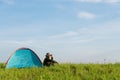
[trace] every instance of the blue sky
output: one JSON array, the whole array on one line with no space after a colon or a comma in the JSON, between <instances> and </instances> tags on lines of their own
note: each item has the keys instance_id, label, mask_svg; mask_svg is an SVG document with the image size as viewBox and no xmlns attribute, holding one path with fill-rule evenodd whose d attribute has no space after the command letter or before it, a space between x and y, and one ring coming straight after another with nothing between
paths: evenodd
<instances>
[{"instance_id":1,"label":"blue sky","mask_svg":"<svg viewBox=\"0 0 120 80\"><path fill-rule=\"evenodd\" d=\"M54 56L57 61L62 62L84 63L95 62L104 62L105 58L107 62L119 62L120 60L120 36L119 38L120 32L120 0L0 0L0 54L0 62L5 62L10 55L12 53L17 49L21 47L26 47L30 48L35 51L42 60L44 59L45 55L47 52L51 52Z\"/></svg>"}]
</instances>

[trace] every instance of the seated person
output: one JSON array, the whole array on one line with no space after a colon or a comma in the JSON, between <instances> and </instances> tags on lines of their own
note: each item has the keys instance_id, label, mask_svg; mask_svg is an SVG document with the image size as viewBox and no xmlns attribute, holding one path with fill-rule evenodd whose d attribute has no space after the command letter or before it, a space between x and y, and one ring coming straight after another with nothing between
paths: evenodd
<instances>
[{"instance_id":1,"label":"seated person","mask_svg":"<svg viewBox=\"0 0 120 80\"><path fill-rule=\"evenodd\" d=\"M59 63L54 60L53 61L53 57L52 54L48 53L47 53L45 58L43 62L43 65L46 66L50 66L55 64L56 62L57 64Z\"/></svg>"}]
</instances>

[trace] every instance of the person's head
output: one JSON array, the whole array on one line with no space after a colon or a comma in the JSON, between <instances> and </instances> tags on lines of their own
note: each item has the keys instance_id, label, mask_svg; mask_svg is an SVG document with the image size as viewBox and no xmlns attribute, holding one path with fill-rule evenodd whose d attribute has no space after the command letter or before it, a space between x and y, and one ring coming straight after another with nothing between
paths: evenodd
<instances>
[{"instance_id":1,"label":"person's head","mask_svg":"<svg viewBox=\"0 0 120 80\"><path fill-rule=\"evenodd\" d=\"M52 57L52 53L51 55L48 51L48 53L46 53L46 58L50 59L51 61Z\"/></svg>"}]
</instances>

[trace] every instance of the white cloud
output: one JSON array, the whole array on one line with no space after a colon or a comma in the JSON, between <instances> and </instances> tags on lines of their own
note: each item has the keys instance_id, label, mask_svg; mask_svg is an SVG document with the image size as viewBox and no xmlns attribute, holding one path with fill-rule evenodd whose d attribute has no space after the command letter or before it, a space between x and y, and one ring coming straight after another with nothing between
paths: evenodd
<instances>
[{"instance_id":1,"label":"white cloud","mask_svg":"<svg viewBox=\"0 0 120 80\"><path fill-rule=\"evenodd\" d=\"M103 0L77 0L75 1L84 2L101 2Z\"/></svg>"},{"instance_id":2,"label":"white cloud","mask_svg":"<svg viewBox=\"0 0 120 80\"><path fill-rule=\"evenodd\" d=\"M48 37L51 38L58 38L71 37L79 35L77 34L79 33L72 31L71 31L61 34Z\"/></svg>"},{"instance_id":3,"label":"white cloud","mask_svg":"<svg viewBox=\"0 0 120 80\"><path fill-rule=\"evenodd\" d=\"M120 2L120 0L76 0L74 1L83 2L88 2L97 3L101 2L106 3L116 3Z\"/></svg>"},{"instance_id":4,"label":"white cloud","mask_svg":"<svg viewBox=\"0 0 120 80\"><path fill-rule=\"evenodd\" d=\"M60 43L60 42L62 43L66 42L64 43L71 43L69 44L74 43L86 43L90 42L99 41L101 42L101 40L115 39L116 38L117 40L117 37L120 33L119 34L120 30L120 29L118 25L120 24L116 22L114 24L114 22L112 23L107 23L104 25L100 25L92 27L80 28L75 31L68 31L64 33L54 35L50 36L49 37L48 39L52 41L53 40L54 40L53 42L55 41L56 43L56 41Z\"/></svg>"},{"instance_id":5,"label":"white cloud","mask_svg":"<svg viewBox=\"0 0 120 80\"><path fill-rule=\"evenodd\" d=\"M15 0L0 0L0 2L8 5L13 5L15 2Z\"/></svg>"},{"instance_id":6,"label":"white cloud","mask_svg":"<svg viewBox=\"0 0 120 80\"><path fill-rule=\"evenodd\" d=\"M78 18L88 19L92 19L96 18L96 15L92 13L88 12L79 12L78 14Z\"/></svg>"},{"instance_id":7,"label":"white cloud","mask_svg":"<svg viewBox=\"0 0 120 80\"><path fill-rule=\"evenodd\" d=\"M1 39L0 44L3 45L1 44L6 45L4 44L8 45L6 44L11 45L11 44L18 45L29 45L35 42L29 40L27 41L23 41L11 40L6 40L2 41Z\"/></svg>"},{"instance_id":8,"label":"white cloud","mask_svg":"<svg viewBox=\"0 0 120 80\"><path fill-rule=\"evenodd\" d=\"M104 0L104 2L111 3L119 3L120 1L120 0Z\"/></svg>"}]
</instances>

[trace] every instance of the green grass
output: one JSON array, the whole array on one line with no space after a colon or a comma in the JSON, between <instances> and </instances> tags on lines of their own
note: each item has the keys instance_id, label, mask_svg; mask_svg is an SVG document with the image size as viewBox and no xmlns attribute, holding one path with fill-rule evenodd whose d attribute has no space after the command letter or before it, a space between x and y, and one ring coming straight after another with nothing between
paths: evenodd
<instances>
[{"instance_id":1,"label":"green grass","mask_svg":"<svg viewBox=\"0 0 120 80\"><path fill-rule=\"evenodd\" d=\"M34 68L18 69L5 69L5 64L0 64L0 80L119 80L120 78L120 65L119 63L117 64L60 64L55 66L39 68Z\"/></svg>"}]
</instances>

